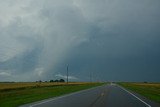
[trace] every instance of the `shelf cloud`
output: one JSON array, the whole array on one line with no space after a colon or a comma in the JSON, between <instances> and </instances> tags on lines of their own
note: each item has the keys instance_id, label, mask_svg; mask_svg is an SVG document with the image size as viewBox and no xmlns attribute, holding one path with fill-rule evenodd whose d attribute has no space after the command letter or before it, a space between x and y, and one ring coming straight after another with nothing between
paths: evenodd
<instances>
[{"instance_id":1,"label":"shelf cloud","mask_svg":"<svg viewBox=\"0 0 160 107\"><path fill-rule=\"evenodd\" d=\"M27 81L46 80L53 79L56 75L63 78L65 77L66 67L69 63L69 71L73 77L78 78L79 81L89 81L89 76L92 72L92 76L96 81L100 80L105 81L160 81L159 77L160 73L159 61L160 59L160 29L160 16L159 12L160 8L160 1L158 0L150 1L152 0L134 0L130 1L126 0L100 0L102 1L94 0L29 0L25 1L19 0L7 0L3 1L0 1L0 81Z\"/></svg>"}]
</instances>

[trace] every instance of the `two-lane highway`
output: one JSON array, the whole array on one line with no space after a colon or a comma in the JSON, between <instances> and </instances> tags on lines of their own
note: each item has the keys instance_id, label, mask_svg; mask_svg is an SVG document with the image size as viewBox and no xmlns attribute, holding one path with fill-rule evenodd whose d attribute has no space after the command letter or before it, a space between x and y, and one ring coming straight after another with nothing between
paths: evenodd
<instances>
[{"instance_id":1,"label":"two-lane highway","mask_svg":"<svg viewBox=\"0 0 160 107\"><path fill-rule=\"evenodd\" d=\"M119 86L115 84L109 84L111 85L106 85L90 89L78 92L60 97L55 98L41 101L34 103L21 106L22 107L160 107L160 105L144 98L136 94L130 92L122 87Z\"/></svg>"}]
</instances>

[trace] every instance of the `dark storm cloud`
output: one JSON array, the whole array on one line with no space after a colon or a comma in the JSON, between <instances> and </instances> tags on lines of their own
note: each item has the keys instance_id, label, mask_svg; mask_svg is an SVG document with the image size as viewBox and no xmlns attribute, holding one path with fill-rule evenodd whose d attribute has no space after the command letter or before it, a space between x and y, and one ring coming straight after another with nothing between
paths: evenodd
<instances>
[{"instance_id":1,"label":"dark storm cloud","mask_svg":"<svg viewBox=\"0 0 160 107\"><path fill-rule=\"evenodd\" d=\"M70 1L62 0L31 0L25 1L16 0L14 3L9 0L4 2L0 1L2 6L0 8L0 30L0 74L1 80L9 80L24 81L41 79L45 80L53 78L65 78L66 67L69 63L70 76L77 81L84 81L89 80L89 76L91 73L96 81L100 80L119 81L160 81L159 74L160 76L160 48L159 50L160 42L160 20L160 4L159 0L150 1L152 0L134 0L130 1L126 0L100 0L102 1L94 0L68 0Z\"/></svg>"}]
</instances>

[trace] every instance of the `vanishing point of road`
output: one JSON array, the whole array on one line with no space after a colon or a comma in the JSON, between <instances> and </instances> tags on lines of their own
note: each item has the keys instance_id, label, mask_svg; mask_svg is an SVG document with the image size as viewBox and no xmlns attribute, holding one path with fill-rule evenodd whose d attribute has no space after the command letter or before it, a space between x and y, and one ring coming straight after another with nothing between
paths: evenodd
<instances>
[{"instance_id":1,"label":"vanishing point of road","mask_svg":"<svg viewBox=\"0 0 160 107\"><path fill-rule=\"evenodd\" d=\"M110 85L105 85L90 89L85 90L78 92L77 92L63 96L49 99L37 102L34 103L21 106L22 107L160 107L160 105L159 104L149 100L133 92L131 92L118 85L114 84L108 84Z\"/></svg>"}]
</instances>

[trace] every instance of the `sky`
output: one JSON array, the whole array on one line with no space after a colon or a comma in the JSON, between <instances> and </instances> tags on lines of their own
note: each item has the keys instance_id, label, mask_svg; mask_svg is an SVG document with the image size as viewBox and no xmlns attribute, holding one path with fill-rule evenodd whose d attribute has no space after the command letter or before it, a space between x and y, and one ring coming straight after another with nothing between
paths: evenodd
<instances>
[{"instance_id":1,"label":"sky","mask_svg":"<svg viewBox=\"0 0 160 107\"><path fill-rule=\"evenodd\" d=\"M66 70L69 65L69 81L137 81L141 82L145 81L154 82L160 82L160 7L160 0L0 0L0 81L30 81L58 79L62 78L66 80Z\"/></svg>"}]
</instances>

